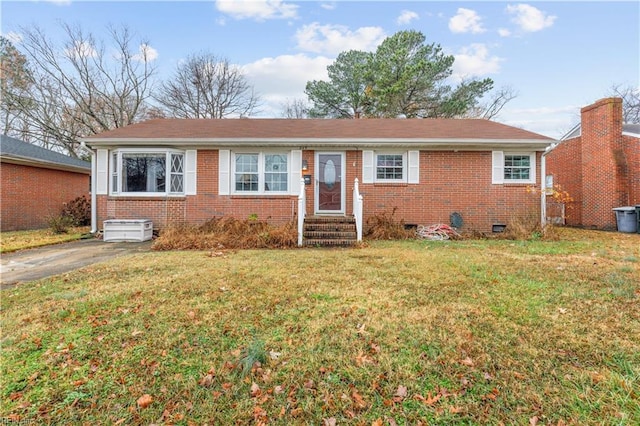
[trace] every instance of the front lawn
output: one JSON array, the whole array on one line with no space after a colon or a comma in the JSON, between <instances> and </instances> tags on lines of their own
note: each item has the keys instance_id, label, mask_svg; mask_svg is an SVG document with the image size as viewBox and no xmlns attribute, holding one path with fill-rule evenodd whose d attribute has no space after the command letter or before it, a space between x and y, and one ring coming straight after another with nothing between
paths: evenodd
<instances>
[{"instance_id":1,"label":"front lawn","mask_svg":"<svg viewBox=\"0 0 640 426\"><path fill-rule=\"evenodd\" d=\"M635 425L640 417L640 235L562 229L562 241L467 240L440 242L418 241L373 242L358 249L319 249L155 252L139 254L2 291L1 419L32 420L37 424L165 424L194 425L214 424L415 425L420 424Z\"/></svg>"},{"instance_id":2,"label":"front lawn","mask_svg":"<svg viewBox=\"0 0 640 426\"><path fill-rule=\"evenodd\" d=\"M33 230L5 232L0 233L0 253L6 253L26 249L35 248L48 245L55 244L77 240L86 237L90 227L71 227L67 233L54 233L50 228Z\"/></svg>"}]
</instances>

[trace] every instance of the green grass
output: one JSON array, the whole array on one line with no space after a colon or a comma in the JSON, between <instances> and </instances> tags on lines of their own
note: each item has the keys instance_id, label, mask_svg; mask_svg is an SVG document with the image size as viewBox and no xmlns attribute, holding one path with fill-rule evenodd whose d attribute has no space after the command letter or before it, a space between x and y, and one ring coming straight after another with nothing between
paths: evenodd
<instances>
[{"instance_id":1,"label":"green grass","mask_svg":"<svg viewBox=\"0 0 640 426\"><path fill-rule=\"evenodd\" d=\"M1 418L32 420L38 424L318 424L335 419L338 424L414 424L467 425L527 424L536 417L539 424L634 425L640 417L640 284L640 262L640 235L567 230L561 241L423 241L373 242L359 249L241 250L214 256L211 252L157 252L138 254L2 292ZM150 404L136 402L145 394L152 397Z\"/></svg>"},{"instance_id":2,"label":"green grass","mask_svg":"<svg viewBox=\"0 0 640 426\"><path fill-rule=\"evenodd\" d=\"M4 232L0 233L0 253L7 253L15 251L33 248L77 240L86 237L89 231L89 227L72 227L68 233L56 234L50 229L44 229L21 231Z\"/></svg>"}]
</instances>

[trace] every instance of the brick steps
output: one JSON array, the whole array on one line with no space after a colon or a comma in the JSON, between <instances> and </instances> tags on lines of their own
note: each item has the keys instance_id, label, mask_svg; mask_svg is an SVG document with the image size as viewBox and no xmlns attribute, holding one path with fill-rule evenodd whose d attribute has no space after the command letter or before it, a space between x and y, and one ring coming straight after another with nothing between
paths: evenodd
<instances>
[{"instance_id":1,"label":"brick steps","mask_svg":"<svg viewBox=\"0 0 640 426\"><path fill-rule=\"evenodd\" d=\"M305 220L303 231L303 245L313 247L317 246L322 247L348 247L354 245L357 241L357 236L355 220L352 216L307 216Z\"/></svg>"}]
</instances>

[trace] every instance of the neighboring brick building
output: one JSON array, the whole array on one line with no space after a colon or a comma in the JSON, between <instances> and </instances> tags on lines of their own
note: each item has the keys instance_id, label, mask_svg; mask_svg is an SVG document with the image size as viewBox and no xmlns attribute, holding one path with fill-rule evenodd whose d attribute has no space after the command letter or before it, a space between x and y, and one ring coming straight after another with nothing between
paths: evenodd
<instances>
[{"instance_id":1,"label":"neighboring brick building","mask_svg":"<svg viewBox=\"0 0 640 426\"><path fill-rule=\"evenodd\" d=\"M622 120L622 98L605 98L581 109L581 122L546 154L546 171L548 182L568 192L574 201L566 203L566 225L607 230L615 230L617 225L613 208L640 204L640 125L624 124Z\"/></svg>"},{"instance_id":2,"label":"neighboring brick building","mask_svg":"<svg viewBox=\"0 0 640 426\"><path fill-rule=\"evenodd\" d=\"M376 214L395 212L395 218L409 224L450 223L451 213L461 214L465 230L491 232L496 224L505 224L516 215L533 215L540 219L540 197L530 187L541 188L541 154L555 140L525 130L486 120L440 119L359 119L353 120L261 119L193 120L159 119L131 125L86 138L85 142L95 153L95 226L100 229L105 219L152 219L155 228L178 222L201 223L214 217L231 216L241 219L252 217L279 223L295 220L298 210L298 196L304 191L307 215L352 215L354 211L354 191L356 177L363 197L363 215L365 219Z\"/></svg>"},{"instance_id":3,"label":"neighboring brick building","mask_svg":"<svg viewBox=\"0 0 640 426\"><path fill-rule=\"evenodd\" d=\"M81 196L90 196L90 163L67 156L2 134L0 142L0 231L11 231L44 228L48 226L47 220L51 216L59 215L65 203Z\"/></svg>"}]
</instances>

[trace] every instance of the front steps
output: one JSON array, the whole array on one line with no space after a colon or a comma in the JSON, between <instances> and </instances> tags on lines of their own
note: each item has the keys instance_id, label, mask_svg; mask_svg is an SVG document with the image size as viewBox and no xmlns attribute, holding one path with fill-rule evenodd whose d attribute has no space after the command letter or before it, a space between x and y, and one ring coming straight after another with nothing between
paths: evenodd
<instances>
[{"instance_id":1,"label":"front steps","mask_svg":"<svg viewBox=\"0 0 640 426\"><path fill-rule=\"evenodd\" d=\"M303 234L303 246L320 247L348 247L357 243L357 232L354 216L307 216L304 221Z\"/></svg>"}]
</instances>

